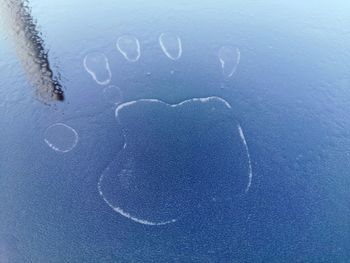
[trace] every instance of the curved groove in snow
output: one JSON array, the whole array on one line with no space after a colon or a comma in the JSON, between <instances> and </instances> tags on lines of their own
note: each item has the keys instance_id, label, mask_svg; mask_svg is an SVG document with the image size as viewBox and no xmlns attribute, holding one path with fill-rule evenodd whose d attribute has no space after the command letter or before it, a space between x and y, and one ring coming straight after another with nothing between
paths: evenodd
<instances>
[{"instance_id":1,"label":"curved groove in snow","mask_svg":"<svg viewBox=\"0 0 350 263\"><path fill-rule=\"evenodd\" d=\"M104 179L104 174L102 174L98 182L98 190L100 195L104 201L112 210L129 219L133 221L144 225L155 226L159 226L166 225L171 223L175 223L178 219L171 219L166 221L162 221L156 222L145 219L139 218L131 214L124 210L120 207L114 205L109 202L103 193L102 187L101 185ZM202 98L194 98L186 100L176 104L170 104L158 99L142 99L126 102L118 105L115 112L115 116L119 122L118 115L119 111L124 108L139 102L156 102L161 103L174 108L188 103L194 102L198 102L205 103L212 100L217 100L222 102L228 109L232 109L231 105L225 100L219 97L213 96L212 97ZM249 164L248 173L248 182L245 191L246 194L248 192L252 182L252 169L250 156L248 146L242 129L240 125L238 125L238 131L243 144L245 148L248 160L248 166ZM123 146L123 150L127 148L127 144L125 139L125 142ZM124 132L124 138L126 137Z\"/></svg>"},{"instance_id":2,"label":"curved groove in snow","mask_svg":"<svg viewBox=\"0 0 350 263\"><path fill-rule=\"evenodd\" d=\"M136 37L132 36L122 36L117 39L117 41L116 46L118 50L123 56L126 60L130 62L134 62L138 61L141 55L141 48L139 40ZM122 42L126 40L132 42L136 45L136 56L133 57L128 54L128 53L122 46Z\"/></svg>"},{"instance_id":3,"label":"curved groove in snow","mask_svg":"<svg viewBox=\"0 0 350 263\"><path fill-rule=\"evenodd\" d=\"M103 59L105 63L105 67L108 77L104 80L99 80L95 72L89 67L87 62L89 54L88 55L84 57L83 64L85 69L91 76L96 82L97 84L102 85L106 85L110 83L112 76L112 75L109 64L108 58L102 53L100 54Z\"/></svg>"},{"instance_id":4,"label":"curved groove in snow","mask_svg":"<svg viewBox=\"0 0 350 263\"><path fill-rule=\"evenodd\" d=\"M242 129L240 125L238 125L238 127L239 133L245 147L246 152L248 157L249 170L248 177L248 182L247 186L245 190L246 194L249 191L252 181L253 174L252 171L251 159L248 146Z\"/></svg>"},{"instance_id":5,"label":"curved groove in snow","mask_svg":"<svg viewBox=\"0 0 350 263\"><path fill-rule=\"evenodd\" d=\"M182 56L182 43L181 39L177 36L176 37L177 45L178 49L177 54L178 55L174 56L168 51L168 49L164 43L164 42L163 38L167 35L166 33L162 33L159 37L159 43L161 47L162 50L166 56L172 60L176 61L177 60Z\"/></svg>"},{"instance_id":6,"label":"curved groove in snow","mask_svg":"<svg viewBox=\"0 0 350 263\"><path fill-rule=\"evenodd\" d=\"M104 178L104 175L100 175L102 176L99 179L98 185L98 189L99 193L102 198L106 203L112 210L129 219L133 221L144 225L155 226L159 226L168 224L173 223L177 221L176 219L172 219L167 221L163 221L157 222L147 220L139 218L136 217L125 211L121 208L117 206L112 205L105 197L102 190L101 184Z\"/></svg>"}]
</instances>

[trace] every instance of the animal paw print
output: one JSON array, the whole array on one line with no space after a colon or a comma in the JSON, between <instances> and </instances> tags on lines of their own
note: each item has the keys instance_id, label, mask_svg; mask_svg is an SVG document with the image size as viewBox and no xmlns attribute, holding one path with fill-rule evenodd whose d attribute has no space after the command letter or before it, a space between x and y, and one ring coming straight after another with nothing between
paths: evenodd
<instances>
[{"instance_id":1,"label":"animal paw print","mask_svg":"<svg viewBox=\"0 0 350 263\"><path fill-rule=\"evenodd\" d=\"M99 178L97 187L101 198L108 207L121 216L138 223L151 226L159 226L178 222L194 213L200 213L201 207L209 207L218 202L239 202L239 198L248 192L252 183L252 169L249 151L242 127L233 117L233 109L229 102L220 97L192 98L173 105L158 99L140 99L132 101L123 101L122 93L117 86L111 85L112 74L107 57L102 53L89 53L84 59L83 64L87 72L98 85L106 86L103 91L105 99L116 104L115 115L116 121L123 131L124 145L122 149L102 173ZM125 35L118 38L115 46L126 63L137 63L141 56L142 46L137 37ZM221 68L224 78L231 78L235 73L240 61L240 52L238 48L223 45L218 52L218 64ZM169 33L162 33L158 39L159 47L167 58L175 62L183 56L183 48L181 38Z\"/></svg>"}]
</instances>

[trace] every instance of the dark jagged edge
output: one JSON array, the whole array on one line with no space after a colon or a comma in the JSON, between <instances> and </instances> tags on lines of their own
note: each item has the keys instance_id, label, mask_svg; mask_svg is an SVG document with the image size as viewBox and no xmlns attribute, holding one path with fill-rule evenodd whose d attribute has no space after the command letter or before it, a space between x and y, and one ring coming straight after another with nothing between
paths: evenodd
<instances>
[{"instance_id":1,"label":"dark jagged edge","mask_svg":"<svg viewBox=\"0 0 350 263\"><path fill-rule=\"evenodd\" d=\"M40 76L36 79L31 76L29 76L37 87L37 93L43 100L45 95L52 100L63 101L64 99L64 93L63 88L58 77L54 75L49 63L48 56L49 51L45 48L44 41L41 36L43 34L37 29L37 25L31 14L31 9L28 0L3 0L8 4L6 4L11 13L11 22L14 26L15 34L19 35L24 33L24 37L27 42L25 48L23 42L20 48L22 52L27 48L24 52L30 52L30 47L31 45L33 54L29 54L33 59L33 64L38 64L40 67ZM43 88L38 86L41 85L47 88L43 93ZM22 61L22 63L26 63Z\"/></svg>"}]
</instances>

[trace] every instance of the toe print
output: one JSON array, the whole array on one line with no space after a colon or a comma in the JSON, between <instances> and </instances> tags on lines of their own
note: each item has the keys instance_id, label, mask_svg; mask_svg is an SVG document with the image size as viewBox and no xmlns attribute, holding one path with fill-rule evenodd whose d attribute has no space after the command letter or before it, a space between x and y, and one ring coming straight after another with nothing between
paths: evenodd
<instances>
[{"instance_id":1,"label":"toe print","mask_svg":"<svg viewBox=\"0 0 350 263\"><path fill-rule=\"evenodd\" d=\"M103 96L106 102L113 104L116 104L114 105L121 103L122 99L122 94L120 88L114 85L112 85L105 87L103 90Z\"/></svg>"},{"instance_id":2,"label":"toe print","mask_svg":"<svg viewBox=\"0 0 350 263\"><path fill-rule=\"evenodd\" d=\"M229 46L224 46L219 49L218 56L221 65L222 71L224 76L229 78L233 76L237 69L240 62L240 60L241 54L239 49L235 47Z\"/></svg>"},{"instance_id":3,"label":"toe print","mask_svg":"<svg viewBox=\"0 0 350 263\"><path fill-rule=\"evenodd\" d=\"M167 57L172 60L178 60L182 55L182 44L181 39L177 36L172 34L166 33L162 33L159 37L159 43L162 50Z\"/></svg>"},{"instance_id":4,"label":"toe print","mask_svg":"<svg viewBox=\"0 0 350 263\"><path fill-rule=\"evenodd\" d=\"M139 40L136 37L132 36L125 35L118 38L116 45L116 46L118 50L126 60L130 62L134 62L138 61L141 55L141 49Z\"/></svg>"},{"instance_id":5,"label":"toe print","mask_svg":"<svg viewBox=\"0 0 350 263\"><path fill-rule=\"evenodd\" d=\"M71 127L63 123L57 123L48 127L45 132L45 138L44 140L47 145L52 149L57 152L66 153L72 150L77 145L79 137L77 132Z\"/></svg>"},{"instance_id":6,"label":"toe print","mask_svg":"<svg viewBox=\"0 0 350 263\"><path fill-rule=\"evenodd\" d=\"M89 54L85 56L83 63L85 69L95 81L97 84L102 85L106 85L110 83L112 75L110 69L109 62L105 54L99 52L95 52Z\"/></svg>"}]
</instances>

